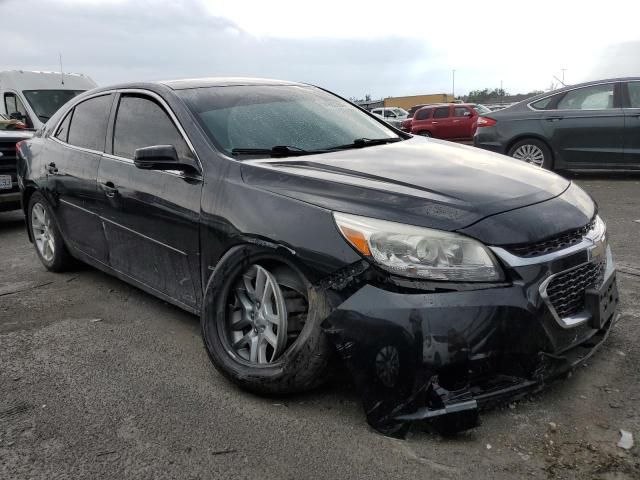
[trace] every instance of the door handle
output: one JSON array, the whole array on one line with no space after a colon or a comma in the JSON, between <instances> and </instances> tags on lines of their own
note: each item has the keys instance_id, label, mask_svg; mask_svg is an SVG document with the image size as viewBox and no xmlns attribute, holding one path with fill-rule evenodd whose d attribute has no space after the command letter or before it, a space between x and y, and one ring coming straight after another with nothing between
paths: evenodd
<instances>
[{"instance_id":1,"label":"door handle","mask_svg":"<svg viewBox=\"0 0 640 480\"><path fill-rule=\"evenodd\" d=\"M48 164L46 168L48 173L53 174L59 173L55 163L53 162L52 162Z\"/></svg>"},{"instance_id":2,"label":"door handle","mask_svg":"<svg viewBox=\"0 0 640 480\"><path fill-rule=\"evenodd\" d=\"M105 191L105 195L110 198L114 198L117 195L118 191L113 182L109 181L106 182L102 183L101 182L101 186L104 191Z\"/></svg>"},{"instance_id":3,"label":"door handle","mask_svg":"<svg viewBox=\"0 0 640 480\"><path fill-rule=\"evenodd\" d=\"M550 117L546 118L547 121L556 122L554 121L559 121L563 119L563 117Z\"/></svg>"}]
</instances>

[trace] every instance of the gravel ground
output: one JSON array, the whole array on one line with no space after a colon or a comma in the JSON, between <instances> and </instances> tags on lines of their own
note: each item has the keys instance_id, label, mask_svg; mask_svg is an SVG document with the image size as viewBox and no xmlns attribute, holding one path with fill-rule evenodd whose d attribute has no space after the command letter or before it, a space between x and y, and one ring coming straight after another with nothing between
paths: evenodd
<instances>
[{"instance_id":1,"label":"gravel ground","mask_svg":"<svg viewBox=\"0 0 640 480\"><path fill-rule=\"evenodd\" d=\"M638 339L640 331L640 179L586 177L578 180L599 202L602 215L608 222L611 243L620 269L621 319L602 350L568 379L531 398L484 414L481 427L448 440L426 431L414 431L403 441L384 437L368 428L356 394L348 380L340 377L321 390L287 398L262 398L241 391L225 380L211 366L199 335L198 319L116 279L87 267L63 274L45 272L27 239L22 218L18 213L0 213L0 453L0 479L129 478L203 478L426 478L457 479L569 478L640 479L640 447L626 451L616 446L622 428L633 433L640 445L640 343Z\"/></svg>"}]
</instances>

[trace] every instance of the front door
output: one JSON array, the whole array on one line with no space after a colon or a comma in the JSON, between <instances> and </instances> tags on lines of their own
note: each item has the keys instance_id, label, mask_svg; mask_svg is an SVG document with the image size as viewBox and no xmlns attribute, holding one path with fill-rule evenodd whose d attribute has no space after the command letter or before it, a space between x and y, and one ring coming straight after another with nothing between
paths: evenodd
<instances>
[{"instance_id":1,"label":"front door","mask_svg":"<svg viewBox=\"0 0 640 480\"><path fill-rule=\"evenodd\" d=\"M158 99L144 94L122 93L119 98L107 152L100 165L98 176L98 187L101 192L101 215L109 250L109 263L112 268L181 303L193 307L199 303L201 289L199 258L199 220L202 182L200 175L188 175L177 172L138 169L133 162L135 149L156 145L174 145L180 157L194 159L195 154L190 149L164 104Z\"/></svg>"},{"instance_id":2,"label":"front door","mask_svg":"<svg viewBox=\"0 0 640 480\"><path fill-rule=\"evenodd\" d=\"M640 81L636 81L627 83L627 96L628 100L624 107L625 118L624 151L624 167L634 169L640 169Z\"/></svg>"},{"instance_id":3,"label":"front door","mask_svg":"<svg viewBox=\"0 0 640 480\"><path fill-rule=\"evenodd\" d=\"M622 163L624 146L624 114L620 104L619 89L615 83L606 83L570 90L559 100L555 110L547 110L541 118L542 126L556 154L571 168L603 168L614 167Z\"/></svg>"},{"instance_id":4,"label":"front door","mask_svg":"<svg viewBox=\"0 0 640 480\"><path fill-rule=\"evenodd\" d=\"M101 262L106 262L107 250L98 211L99 200L96 182L100 160L104 149L109 114L113 101L113 94L107 94L88 99L78 104L67 114L50 139L47 148L55 162L46 160L47 178L47 191L65 239L73 247Z\"/></svg>"}]
</instances>

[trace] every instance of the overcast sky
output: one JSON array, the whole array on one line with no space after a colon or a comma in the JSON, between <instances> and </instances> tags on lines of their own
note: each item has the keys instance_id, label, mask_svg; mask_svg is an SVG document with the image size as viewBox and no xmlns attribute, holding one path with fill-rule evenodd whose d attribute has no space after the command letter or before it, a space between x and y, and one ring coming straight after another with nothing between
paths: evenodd
<instances>
[{"instance_id":1,"label":"overcast sky","mask_svg":"<svg viewBox=\"0 0 640 480\"><path fill-rule=\"evenodd\" d=\"M564 67L566 83L613 76L640 75L640 1L582 1L570 2L535 0L430 1L268 0L0 0L3 45L0 54L0 69L58 70L58 52L62 53L64 70L88 74L100 85L129 81L224 75L245 75L297 80L320 85L345 96L395 96L452 91L452 72L455 68L455 92L462 95L472 89L501 86L511 93L550 88L554 75L560 78Z\"/></svg>"}]
</instances>

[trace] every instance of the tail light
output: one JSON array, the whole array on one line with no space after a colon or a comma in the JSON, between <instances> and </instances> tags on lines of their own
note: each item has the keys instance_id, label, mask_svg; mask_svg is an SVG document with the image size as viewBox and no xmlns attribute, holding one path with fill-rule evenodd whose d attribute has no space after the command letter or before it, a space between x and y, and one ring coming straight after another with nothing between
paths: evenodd
<instances>
[{"instance_id":1,"label":"tail light","mask_svg":"<svg viewBox=\"0 0 640 480\"><path fill-rule=\"evenodd\" d=\"M493 126L497 124L497 121L494 119L489 117L479 116L477 122L477 126L478 128L482 127L486 127Z\"/></svg>"}]
</instances>

